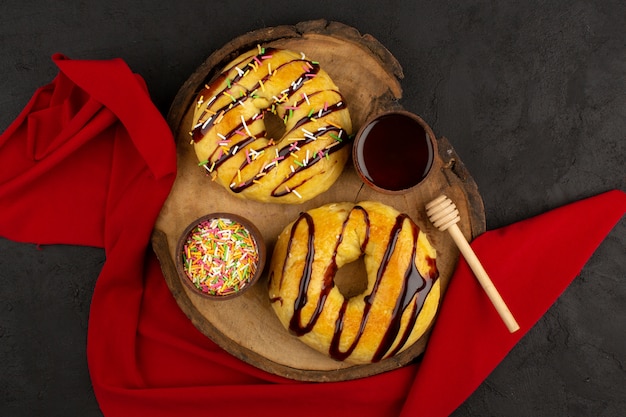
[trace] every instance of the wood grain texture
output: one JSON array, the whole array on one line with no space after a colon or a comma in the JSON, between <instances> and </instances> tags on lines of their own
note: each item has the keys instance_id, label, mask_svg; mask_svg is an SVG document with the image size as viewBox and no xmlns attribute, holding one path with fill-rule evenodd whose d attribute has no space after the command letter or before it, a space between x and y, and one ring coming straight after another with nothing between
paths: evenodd
<instances>
[{"instance_id":1,"label":"wood grain texture","mask_svg":"<svg viewBox=\"0 0 626 417\"><path fill-rule=\"evenodd\" d=\"M352 117L355 131L372 115L386 110L400 109L402 68L387 49L369 35L362 35L356 29L339 23L316 20L289 26L267 28L244 34L213 53L182 86L170 109L168 121L177 141L178 174L174 185L157 221L152 239L153 247L160 261L168 285L180 307L200 331L236 357L266 371L289 378L306 381L335 381L353 379L388 371L408 364L425 350L427 335L399 355L371 365L352 365L334 360L307 347L284 329L271 308L267 292L267 277L263 276L257 285L240 297L222 302L211 302L189 292L179 280L173 261L176 243L184 228L194 219L211 212L228 211L245 217L254 222L264 236L270 256L278 234L303 211L332 202L378 200L408 214L428 235L438 254L437 263L444 292L459 257L458 250L449 236L436 230L428 221L423 205L444 192L455 202L461 214L460 230L470 240L485 230L484 208L475 182L446 138L437 138L439 152L427 182L403 196L380 194L363 185L349 161L339 179L328 191L301 205L279 205L243 200L233 196L206 177L203 169L199 167L189 137L193 107L197 90L218 74L223 66L241 53L260 44L302 52L319 63L331 76L344 96Z\"/></svg>"}]
</instances>

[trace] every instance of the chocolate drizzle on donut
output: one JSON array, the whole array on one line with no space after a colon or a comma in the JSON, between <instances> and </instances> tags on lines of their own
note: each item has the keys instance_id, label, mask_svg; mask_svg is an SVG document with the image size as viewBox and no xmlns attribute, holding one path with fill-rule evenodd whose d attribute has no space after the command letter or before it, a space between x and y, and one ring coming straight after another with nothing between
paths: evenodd
<instances>
[{"instance_id":1,"label":"chocolate drizzle on donut","mask_svg":"<svg viewBox=\"0 0 626 417\"><path fill-rule=\"evenodd\" d=\"M413 244L409 265L404 273L401 292L393 308L390 322L371 361L377 362L387 357L395 355L404 347L416 322L427 296L438 277L438 272L433 258L426 258L431 268L427 277L422 276L415 265L419 227L405 214L399 214L390 232L389 242L376 274L375 281L371 292L364 297L365 305L363 310L358 332L346 350L340 350L340 342L342 337L344 320L349 300L344 299L334 326L334 332L328 353L332 358L342 361L349 357L357 346L365 330L372 307L377 302L376 297L396 247L397 242L406 222L410 224ZM338 269L336 261L337 251L342 241L346 227L355 212L362 213L366 233L361 248L361 253L364 253L369 242L370 228L369 216L366 210L357 205L352 209L343 223L341 232L336 243L330 264L326 267L320 295L308 323L302 323L302 312L308 301L308 293L315 255L314 242L315 228L312 216L303 212L293 224L287 247L287 254L291 248L296 229L301 222L306 222L307 232L307 251L299 287L298 295L294 303L294 312L289 325L289 330L297 336L302 336L311 331L322 313L326 299L334 285L334 278ZM408 310L408 323L401 335L401 319ZM286 261L280 278L285 275Z\"/></svg>"},{"instance_id":2,"label":"chocolate drizzle on donut","mask_svg":"<svg viewBox=\"0 0 626 417\"><path fill-rule=\"evenodd\" d=\"M356 347L364 330L371 304L366 302L366 306L364 312L357 335L347 350L343 352L339 348L341 337L343 330L343 323L348 303L348 299L344 299L336 322L333 336L329 350L330 356L338 360L344 360L350 356ZM361 248L361 253L363 253L369 241L370 229L370 224L368 212L360 206L355 206L350 212L342 226L342 232L339 237L333 253L331 263L327 269L325 275L325 281L329 280L332 282L337 271L336 257L338 248L343 240L344 232L353 212L357 210L363 213L365 226L365 236Z\"/></svg>"},{"instance_id":3,"label":"chocolate drizzle on donut","mask_svg":"<svg viewBox=\"0 0 626 417\"><path fill-rule=\"evenodd\" d=\"M304 57L291 59L270 70L251 87L244 86L244 77L253 75L265 60L280 50L272 48L263 49L259 47L258 53L243 59L220 74L213 81L198 92L198 108L207 101L206 108L199 114L191 132L192 141L196 143L202 141L209 132L228 112L249 100L258 98L265 85L285 67L296 65L287 71L293 71L296 67L301 73L298 78L276 96L264 98L271 104L267 109L261 109L254 117L245 119L229 131L219 134L220 139L206 160L201 162L209 172L213 172L239 152L246 152L246 157L236 174L231 180L229 188L233 193L240 193L260 182L264 176L281 164L289 163L291 169L281 182L274 186L270 194L274 197L282 197L294 191L309 179L304 174L298 183L293 183L294 177L316 164L329 155L343 148L352 139L347 131L331 122L310 132L305 129L307 125L334 112L347 109L340 92L333 90L339 100L334 103L327 103L297 120L285 135L302 129L304 138L294 141L292 137L289 144L280 148L271 140L259 146L257 140L264 139L267 134L266 129L253 135L247 126L263 118L268 111L276 112L276 107L282 107L285 112L284 124L296 108L300 107L321 91L311 92L296 100L292 98L309 80L315 77L321 69L319 64ZM275 158L244 174L243 170L252 164L258 155L266 151L276 152ZM230 97L229 102L216 108L210 105L220 96ZM329 143L328 139L317 144L312 143L322 136L327 136L335 139ZM291 107L286 103L293 103ZM254 156L249 157L247 152Z\"/></svg>"},{"instance_id":4,"label":"chocolate drizzle on donut","mask_svg":"<svg viewBox=\"0 0 626 417\"><path fill-rule=\"evenodd\" d=\"M277 153L277 163L267 165L254 177L230 187L233 192L238 193L249 187L273 169L287 157L293 150L294 146L302 147L314 141L320 136L334 131L339 132L342 130L333 126L327 126L318 130L300 141L295 141L290 144L279 149ZM296 165L289 175L273 190L271 194L276 197L280 197L289 193L289 189L279 190L281 186L297 174L317 163L325 157L341 149L341 146L334 146L323 152L318 152L312 155L306 162L306 164ZM252 162L245 160L239 169L242 170ZM327 113L340 108L335 105L328 107ZM300 123L303 119L305 123L309 121L309 118L303 118L297 123ZM260 149L262 150L268 148L269 146ZM291 129L294 130L297 126ZM291 189L296 189L296 186Z\"/></svg>"},{"instance_id":5,"label":"chocolate drizzle on donut","mask_svg":"<svg viewBox=\"0 0 626 417\"><path fill-rule=\"evenodd\" d=\"M413 260L405 273L401 295L398 299L394 308L391 322L374 357L373 362L380 361L388 352L391 357L402 348L408 339L426 298L434 282L438 277L438 271L433 272L426 280L417 269ZM406 214L401 214L397 219L391 233L392 237L386 251L385 256L378 273L375 288L379 285L380 279L395 247L401 229L405 220L409 219ZM409 321L402 336L392 351L390 350L400 331L403 312L410 307L412 308ZM413 241L415 241L419 232L417 225L409 220L412 229ZM414 242L410 259L415 260L417 246ZM375 294L376 288L370 296L366 297L366 302L370 305L370 298Z\"/></svg>"},{"instance_id":6,"label":"chocolate drizzle on donut","mask_svg":"<svg viewBox=\"0 0 626 417\"><path fill-rule=\"evenodd\" d=\"M321 291L314 313L308 323L302 326L301 319L302 310L308 301L307 294L311 278L314 255L314 235L315 231L313 219L308 213L302 213L292 228L288 248L288 253L294 237L297 226L301 220L306 221L308 229L307 254L305 259L304 268L300 282L299 292L294 304L294 314L290 323L290 330L299 336L310 332L315 324L320 315L329 292L333 285L332 281L330 286L324 285ZM282 275L284 277L284 270Z\"/></svg>"}]
</instances>

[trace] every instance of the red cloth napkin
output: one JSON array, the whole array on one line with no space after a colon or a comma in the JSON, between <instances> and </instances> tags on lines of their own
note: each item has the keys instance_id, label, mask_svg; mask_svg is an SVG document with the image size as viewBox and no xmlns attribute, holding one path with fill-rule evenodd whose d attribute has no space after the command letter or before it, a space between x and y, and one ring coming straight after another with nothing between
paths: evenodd
<instances>
[{"instance_id":1,"label":"red cloth napkin","mask_svg":"<svg viewBox=\"0 0 626 417\"><path fill-rule=\"evenodd\" d=\"M448 415L462 403L559 296L584 265L601 241L626 211L626 194L615 190L561 208L528 220L483 234L471 244L522 327L516 334L509 334L466 265L462 260L450 285L423 361L391 372L354 381L331 383L299 383L268 374L232 357L196 330L177 306L163 279L159 264L148 245L152 227L175 178L176 164L173 138L163 118L151 102L145 83L120 60L79 61L56 55L52 58L61 71L51 84L39 89L15 121L0 138L0 235L16 241L97 246L105 248L106 260L94 292L90 314L87 354L95 394L105 416L148 416L263 415L334 416Z\"/></svg>"}]
</instances>

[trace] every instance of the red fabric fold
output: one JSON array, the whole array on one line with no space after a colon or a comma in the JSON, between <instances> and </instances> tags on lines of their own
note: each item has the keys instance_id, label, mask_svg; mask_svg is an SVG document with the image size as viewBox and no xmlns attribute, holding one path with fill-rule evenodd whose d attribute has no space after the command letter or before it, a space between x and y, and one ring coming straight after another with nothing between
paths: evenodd
<instances>
[{"instance_id":1,"label":"red fabric fold","mask_svg":"<svg viewBox=\"0 0 626 417\"><path fill-rule=\"evenodd\" d=\"M428 416L446 416L456 409L480 384L515 345L545 313L578 274L605 237L626 212L626 193L614 190L561 207L540 215L505 227L487 232L474 239L471 246L520 325L520 330L512 334L508 331L469 268L465 260L461 258L447 291L418 374L409 394L402 417L411 415L411 411L428 403ZM447 377L435 377L439 374Z\"/></svg>"},{"instance_id":2,"label":"red fabric fold","mask_svg":"<svg viewBox=\"0 0 626 417\"><path fill-rule=\"evenodd\" d=\"M447 415L461 404L560 295L626 210L626 196L621 190L605 193L480 236L472 245L523 328L509 335L465 263L461 261L446 295L423 361L392 372L353 381L330 383L299 383L266 373L232 357L196 330L179 308L165 284L157 259L148 246L152 228L176 175L174 141L165 121L151 102L145 83L120 60L80 61L56 55L52 58L61 71L52 83L37 90L25 109L0 137L0 235L13 240L46 244L60 243L104 247L107 259L95 287L90 314L87 355L96 397L105 416L238 415L244 414L318 416Z\"/></svg>"}]
</instances>

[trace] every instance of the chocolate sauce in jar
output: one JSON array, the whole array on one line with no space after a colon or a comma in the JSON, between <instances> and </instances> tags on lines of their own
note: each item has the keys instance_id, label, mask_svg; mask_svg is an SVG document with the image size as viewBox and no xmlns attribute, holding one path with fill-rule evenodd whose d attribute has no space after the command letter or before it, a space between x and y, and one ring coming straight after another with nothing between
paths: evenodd
<instances>
[{"instance_id":1,"label":"chocolate sauce in jar","mask_svg":"<svg viewBox=\"0 0 626 417\"><path fill-rule=\"evenodd\" d=\"M433 163L436 150L432 138L430 129L419 117L408 112L398 111L383 114L373 119L361 129L354 144L353 155L354 162L358 173L367 184L382 191L393 192L401 192L409 189L423 181L429 173Z\"/></svg>"}]
</instances>

